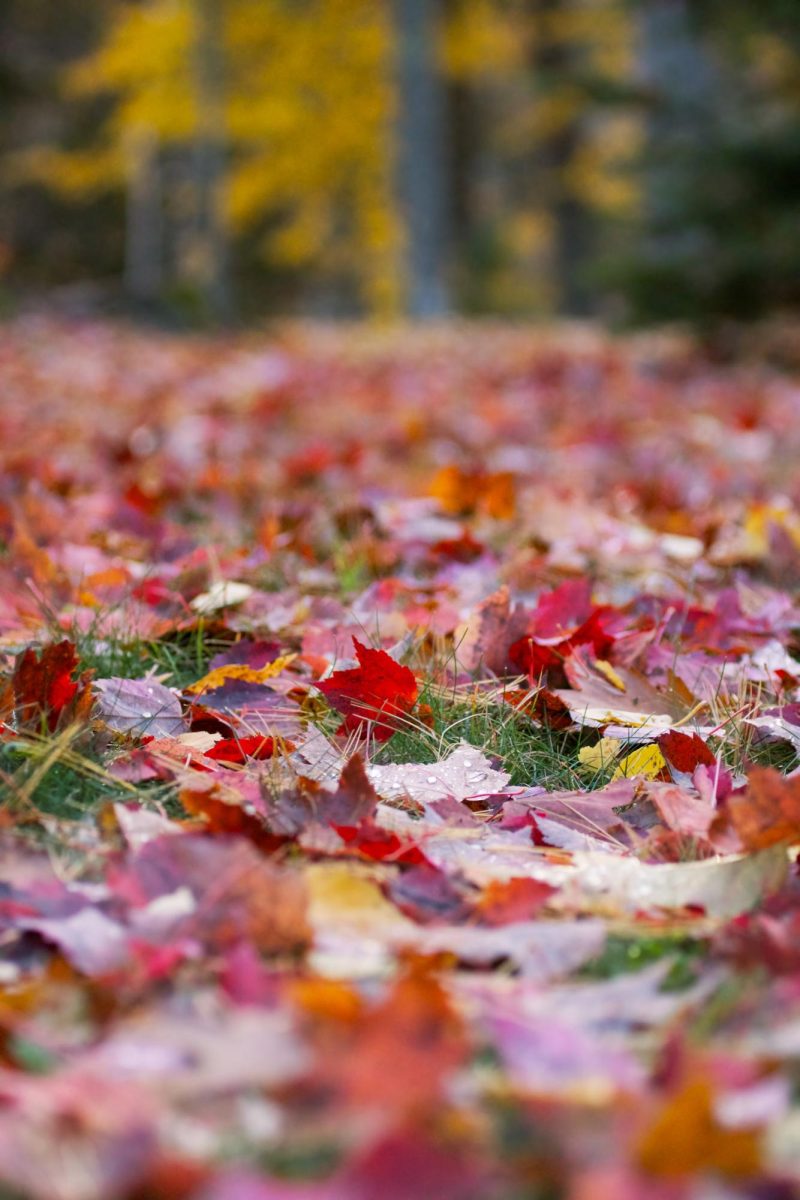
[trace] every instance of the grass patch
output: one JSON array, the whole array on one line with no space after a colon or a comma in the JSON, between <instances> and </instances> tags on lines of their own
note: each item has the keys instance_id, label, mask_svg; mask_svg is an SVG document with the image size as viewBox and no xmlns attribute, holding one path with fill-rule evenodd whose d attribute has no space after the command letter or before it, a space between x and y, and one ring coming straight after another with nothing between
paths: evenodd
<instances>
[{"instance_id":1,"label":"grass patch","mask_svg":"<svg viewBox=\"0 0 800 1200\"><path fill-rule=\"evenodd\" d=\"M0 745L0 774L3 804L24 819L35 821L46 816L67 820L79 820L96 811L108 803L150 799L165 799L172 791L162 783L156 786L134 785L116 779L95 759L74 746L75 739L81 731L77 726L54 737L11 742Z\"/></svg>"},{"instance_id":2,"label":"grass patch","mask_svg":"<svg viewBox=\"0 0 800 1200\"><path fill-rule=\"evenodd\" d=\"M620 975L638 971L666 958L672 960L671 968L662 985L662 990L669 991L682 990L694 983L698 975L698 970L707 953L706 941L685 937L625 937L611 934L601 955L584 966L579 973L580 978L599 981L611 979Z\"/></svg>"},{"instance_id":3,"label":"grass patch","mask_svg":"<svg viewBox=\"0 0 800 1200\"><path fill-rule=\"evenodd\" d=\"M741 770L752 764L761 767L771 767L786 775L797 765L797 752L789 742L781 741L765 741L757 743L751 738L743 744L739 755L740 761L738 765Z\"/></svg>"},{"instance_id":4,"label":"grass patch","mask_svg":"<svg viewBox=\"0 0 800 1200\"><path fill-rule=\"evenodd\" d=\"M473 688L466 692L460 689L444 689L432 684L423 684L419 698L419 707L428 706L430 725L412 715L401 729L373 755L375 763L433 763L446 755L462 741L466 741L487 755L498 759L500 767L511 775L510 784L517 786L543 786L549 790L571 790L597 787L608 781L609 771L600 772L590 779L578 772L578 753L581 747L596 741L596 731L576 732L554 730L551 726L534 724L526 715L500 699L498 692L485 693Z\"/></svg>"},{"instance_id":5,"label":"grass patch","mask_svg":"<svg viewBox=\"0 0 800 1200\"><path fill-rule=\"evenodd\" d=\"M341 1159L341 1148L332 1142L322 1141L285 1141L262 1152L257 1160L260 1167L279 1179L295 1182L323 1179L331 1174L337 1167Z\"/></svg>"},{"instance_id":6,"label":"grass patch","mask_svg":"<svg viewBox=\"0 0 800 1200\"><path fill-rule=\"evenodd\" d=\"M70 635L75 642L81 670L92 670L96 678L120 677L138 680L152 671L168 686L181 689L204 675L213 656L230 645L231 639L224 640L210 636L202 619L194 629L175 633L158 640L130 639L107 639L97 636L91 631Z\"/></svg>"}]
</instances>

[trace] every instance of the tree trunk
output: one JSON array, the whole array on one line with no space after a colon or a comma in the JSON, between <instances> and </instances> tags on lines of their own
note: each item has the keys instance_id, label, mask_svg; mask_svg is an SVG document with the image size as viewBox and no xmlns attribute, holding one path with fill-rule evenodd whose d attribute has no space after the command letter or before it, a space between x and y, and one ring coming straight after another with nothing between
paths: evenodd
<instances>
[{"instance_id":1,"label":"tree trunk","mask_svg":"<svg viewBox=\"0 0 800 1200\"><path fill-rule=\"evenodd\" d=\"M685 142L704 136L703 128L718 85L709 55L692 28L688 0L650 0L641 7L638 28L639 35L638 74L649 102L648 137L652 159L645 173L646 214L657 222L669 205L670 186L674 169L671 150L676 141Z\"/></svg>"},{"instance_id":2,"label":"tree trunk","mask_svg":"<svg viewBox=\"0 0 800 1200\"><path fill-rule=\"evenodd\" d=\"M140 127L131 132L128 144L124 279L126 292L135 305L144 309L152 309L159 300L163 282L163 201L158 139L150 128Z\"/></svg>"},{"instance_id":3,"label":"tree trunk","mask_svg":"<svg viewBox=\"0 0 800 1200\"><path fill-rule=\"evenodd\" d=\"M195 267L197 280L208 315L216 321L224 323L231 319L232 307L228 238L223 207L223 192L226 170L226 144L224 107L225 75L222 10L223 0L195 0L196 30L194 67L197 122L194 149L193 172L196 203L197 254Z\"/></svg>"},{"instance_id":4,"label":"tree trunk","mask_svg":"<svg viewBox=\"0 0 800 1200\"><path fill-rule=\"evenodd\" d=\"M583 142L582 116L579 112L564 118L558 126L544 136L535 155L535 181L540 188L553 224L553 255L554 289L558 311L567 316L586 316L591 310L591 295L582 277L592 250L591 214L569 184L567 172ZM537 0L534 9L539 27L532 64L537 92L544 95L557 90L575 77L578 66L575 48L559 37L553 37L550 27L564 5L562 0Z\"/></svg>"},{"instance_id":5,"label":"tree trunk","mask_svg":"<svg viewBox=\"0 0 800 1200\"><path fill-rule=\"evenodd\" d=\"M450 218L452 225L453 248L460 266L464 247L468 246L475 224L474 188L478 170L478 153L480 145L480 130L478 118L478 108L473 90L468 83L457 81L451 83L447 91L448 111L448 134L450 149L448 197Z\"/></svg>"},{"instance_id":6,"label":"tree trunk","mask_svg":"<svg viewBox=\"0 0 800 1200\"><path fill-rule=\"evenodd\" d=\"M440 12L439 0L394 0L395 23L398 43L397 72L399 99L398 130L398 181L406 232L407 290L407 308L410 316L423 319L446 314L450 309L447 273L447 261L450 249L445 118L445 88L437 65L437 46Z\"/></svg>"}]
</instances>

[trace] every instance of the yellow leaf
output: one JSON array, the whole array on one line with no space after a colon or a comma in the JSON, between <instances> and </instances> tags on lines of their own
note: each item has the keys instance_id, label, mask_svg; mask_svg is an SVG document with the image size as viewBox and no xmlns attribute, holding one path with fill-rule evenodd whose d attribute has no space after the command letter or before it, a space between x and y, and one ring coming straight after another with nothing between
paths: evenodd
<instances>
[{"instance_id":1,"label":"yellow leaf","mask_svg":"<svg viewBox=\"0 0 800 1200\"><path fill-rule=\"evenodd\" d=\"M594 745L584 747L579 750L579 765L578 770L580 774L589 776L594 775L610 767L616 758L623 744L618 738L604 737Z\"/></svg>"},{"instance_id":2,"label":"yellow leaf","mask_svg":"<svg viewBox=\"0 0 800 1200\"><path fill-rule=\"evenodd\" d=\"M765 558L768 554L770 549L770 529L775 526L787 534L796 547L800 547L800 518L787 501L777 501L772 503L754 503L749 509L745 517L742 529L744 544L753 557Z\"/></svg>"},{"instance_id":3,"label":"yellow leaf","mask_svg":"<svg viewBox=\"0 0 800 1200\"><path fill-rule=\"evenodd\" d=\"M358 864L329 862L311 864L304 873L309 893L312 916L328 922L363 922L370 927L385 920L391 925L407 925L408 921L382 893L376 881L376 873L372 868Z\"/></svg>"},{"instance_id":4,"label":"yellow leaf","mask_svg":"<svg viewBox=\"0 0 800 1200\"><path fill-rule=\"evenodd\" d=\"M203 694L222 686L229 680L238 680L254 683L263 683L279 674L296 658L296 654L288 654L279 657L262 668L254 669L242 664L227 664L216 668L185 689L186 693L194 695Z\"/></svg>"},{"instance_id":5,"label":"yellow leaf","mask_svg":"<svg viewBox=\"0 0 800 1200\"><path fill-rule=\"evenodd\" d=\"M666 761L657 745L648 745L639 748L626 756L619 764L612 778L628 778L636 776L652 779L656 778L666 767Z\"/></svg>"},{"instance_id":6,"label":"yellow leaf","mask_svg":"<svg viewBox=\"0 0 800 1200\"><path fill-rule=\"evenodd\" d=\"M625 692L626 688L625 683L608 661L600 659L594 661L594 667L605 679L621 692Z\"/></svg>"}]
</instances>

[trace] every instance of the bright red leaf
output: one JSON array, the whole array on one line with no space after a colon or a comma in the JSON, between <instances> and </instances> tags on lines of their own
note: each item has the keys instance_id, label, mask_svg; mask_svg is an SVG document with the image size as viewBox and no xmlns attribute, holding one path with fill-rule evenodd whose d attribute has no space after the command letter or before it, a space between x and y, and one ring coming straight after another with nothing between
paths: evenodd
<instances>
[{"instance_id":1,"label":"bright red leaf","mask_svg":"<svg viewBox=\"0 0 800 1200\"><path fill-rule=\"evenodd\" d=\"M331 705L345 717L338 731L342 734L365 732L370 726L377 741L387 741L398 728L417 700L418 690L416 678L410 669L397 663L388 653L365 646L353 638L359 667L335 672L327 679L316 684Z\"/></svg>"},{"instance_id":2,"label":"bright red leaf","mask_svg":"<svg viewBox=\"0 0 800 1200\"><path fill-rule=\"evenodd\" d=\"M695 733L689 735L673 729L658 738L658 746L671 767L683 774L691 774L698 765L704 764L712 767L716 766L716 757L700 736Z\"/></svg>"},{"instance_id":3,"label":"bright red leaf","mask_svg":"<svg viewBox=\"0 0 800 1200\"><path fill-rule=\"evenodd\" d=\"M275 746L274 738L256 735L239 738L222 738L210 749L205 752L205 756L216 761L233 764L243 764L249 759L262 760L271 758L274 754Z\"/></svg>"}]
</instances>

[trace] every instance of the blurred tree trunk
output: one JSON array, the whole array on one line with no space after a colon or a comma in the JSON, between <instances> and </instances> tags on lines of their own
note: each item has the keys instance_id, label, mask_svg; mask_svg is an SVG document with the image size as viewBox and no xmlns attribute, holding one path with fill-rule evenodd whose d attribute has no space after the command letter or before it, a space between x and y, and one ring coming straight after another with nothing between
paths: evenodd
<instances>
[{"instance_id":1,"label":"blurred tree trunk","mask_svg":"<svg viewBox=\"0 0 800 1200\"><path fill-rule=\"evenodd\" d=\"M397 38L397 73L399 97L398 130L398 184L406 229L407 307L410 317L423 318L445 315L450 309L447 268L450 245L446 116L446 92L437 61L437 47L441 13L439 0L393 0Z\"/></svg>"},{"instance_id":2,"label":"blurred tree trunk","mask_svg":"<svg viewBox=\"0 0 800 1200\"><path fill-rule=\"evenodd\" d=\"M648 136L651 152L644 182L648 217L657 221L669 207L670 184L674 166L672 159L676 142L687 143L704 136L710 108L719 85L708 53L694 30L688 0L649 0L639 6L639 76L649 105Z\"/></svg>"},{"instance_id":3,"label":"blurred tree trunk","mask_svg":"<svg viewBox=\"0 0 800 1200\"><path fill-rule=\"evenodd\" d=\"M469 249L476 223L475 200L475 186L479 170L478 158L481 142L479 114L473 87L461 80L451 82L447 90L447 122L450 146L448 192L447 196L453 243L453 256L460 270L469 257Z\"/></svg>"},{"instance_id":4,"label":"blurred tree trunk","mask_svg":"<svg viewBox=\"0 0 800 1200\"><path fill-rule=\"evenodd\" d=\"M554 289L558 312L570 316L585 316L591 311L591 295L582 277L592 251L592 218L585 204L570 185L567 172L583 142L582 113L579 108L561 115L543 135L534 157L535 182L541 189L553 225L553 251ZM558 17L570 7L561 0L533 0L536 28L532 66L536 91L545 101L567 91L580 69L579 50L558 30Z\"/></svg>"},{"instance_id":5,"label":"blurred tree trunk","mask_svg":"<svg viewBox=\"0 0 800 1200\"><path fill-rule=\"evenodd\" d=\"M159 300L163 283L163 198L158 139L150 128L141 127L131 132L128 144L124 278L125 290L134 304L145 309L152 308Z\"/></svg>"},{"instance_id":6,"label":"blurred tree trunk","mask_svg":"<svg viewBox=\"0 0 800 1200\"><path fill-rule=\"evenodd\" d=\"M224 323L232 317L232 302L228 240L223 203L223 193L226 170L226 141L224 103L225 77L222 8L224 0L194 0L196 24L194 69L197 124L194 148L193 175L196 209L196 249L194 271L208 315L214 320Z\"/></svg>"}]
</instances>

